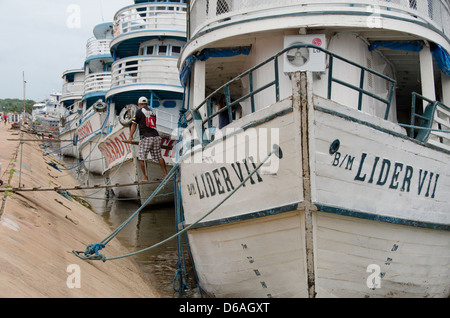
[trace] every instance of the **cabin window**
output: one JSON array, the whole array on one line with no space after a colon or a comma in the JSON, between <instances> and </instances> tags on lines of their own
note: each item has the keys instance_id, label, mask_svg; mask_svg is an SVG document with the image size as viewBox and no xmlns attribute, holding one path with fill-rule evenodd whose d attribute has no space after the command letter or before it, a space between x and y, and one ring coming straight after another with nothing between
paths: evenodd
<instances>
[{"instance_id":1,"label":"cabin window","mask_svg":"<svg viewBox=\"0 0 450 318\"><path fill-rule=\"evenodd\" d=\"M163 106L167 108L175 108L176 106L176 102L174 101L164 101Z\"/></svg>"},{"instance_id":2,"label":"cabin window","mask_svg":"<svg viewBox=\"0 0 450 318\"><path fill-rule=\"evenodd\" d=\"M173 46L172 49L172 56L179 56L181 52L181 47L179 46Z\"/></svg>"},{"instance_id":3,"label":"cabin window","mask_svg":"<svg viewBox=\"0 0 450 318\"><path fill-rule=\"evenodd\" d=\"M231 4L229 0L218 0L217 3L216 11L216 15L220 15L225 13L230 12Z\"/></svg>"},{"instance_id":4,"label":"cabin window","mask_svg":"<svg viewBox=\"0 0 450 318\"><path fill-rule=\"evenodd\" d=\"M167 53L167 47L166 45L162 45L160 46L159 46L158 50L158 54L161 55L166 55Z\"/></svg>"},{"instance_id":5,"label":"cabin window","mask_svg":"<svg viewBox=\"0 0 450 318\"><path fill-rule=\"evenodd\" d=\"M159 101L156 101L154 100L151 106L153 108L158 108L160 105Z\"/></svg>"}]
</instances>

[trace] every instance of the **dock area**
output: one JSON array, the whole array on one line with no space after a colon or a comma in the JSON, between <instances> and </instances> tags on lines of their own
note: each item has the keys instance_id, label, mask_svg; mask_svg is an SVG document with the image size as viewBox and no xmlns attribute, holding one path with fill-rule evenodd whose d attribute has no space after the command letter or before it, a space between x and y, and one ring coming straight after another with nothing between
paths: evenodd
<instances>
[{"instance_id":1,"label":"dock area","mask_svg":"<svg viewBox=\"0 0 450 318\"><path fill-rule=\"evenodd\" d=\"M88 244L98 242L112 231L101 217L79 202L66 197L55 191L37 191L21 192L7 191L0 194L0 297L5 298L160 298L159 294L132 257L105 262L85 261L78 258L73 254L72 250L84 250ZM30 140L38 137L18 130L10 130L8 125L0 125L0 162L2 166L0 178L3 182L2 189L6 186L13 188L21 187L32 188L46 188L50 187L73 188L77 186L78 182L69 171L60 171L47 163L52 160L57 160L49 156L44 157L45 151L40 146L40 142L26 141L11 141L6 139L15 139ZM113 255L121 255L130 252L115 238L108 244L108 254ZM83 195L82 190L76 190L75 194Z\"/></svg>"}]
</instances>

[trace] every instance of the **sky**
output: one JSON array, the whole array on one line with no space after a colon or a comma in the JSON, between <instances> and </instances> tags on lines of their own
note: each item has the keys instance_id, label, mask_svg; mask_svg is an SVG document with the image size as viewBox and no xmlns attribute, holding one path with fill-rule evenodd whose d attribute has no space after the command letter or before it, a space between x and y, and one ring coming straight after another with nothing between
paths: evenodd
<instances>
[{"instance_id":1,"label":"sky","mask_svg":"<svg viewBox=\"0 0 450 318\"><path fill-rule=\"evenodd\" d=\"M23 72L25 76L25 98L38 102L47 99L52 92L61 92L63 83L62 75L66 70L82 68L86 54L86 42L93 37L93 28L98 24L106 22L113 22L115 13L122 8L134 3L134 0L0 0L0 11L2 15L0 22L0 99L11 98L24 99Z\"/></svg>"}]
</instances>

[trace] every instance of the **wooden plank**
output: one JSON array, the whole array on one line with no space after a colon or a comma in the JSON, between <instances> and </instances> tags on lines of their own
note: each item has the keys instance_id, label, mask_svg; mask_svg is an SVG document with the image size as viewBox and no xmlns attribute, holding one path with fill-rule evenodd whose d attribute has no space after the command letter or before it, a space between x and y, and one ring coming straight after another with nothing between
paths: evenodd
<instances>
[{"instance_id":1,"label":"wooden plank","mask_svg":"<svg viewBox=\"0 0 450 318\"><path fill-rule=\"evenodd\" d=\"M7 141L20 141L24 142L25 141L44 142L62 142L60 141L67 142L73 142L73 140L68 140L50 139L41 140L39 139L7 139Z\"/></svg>"},{"instance_id":2,"label":"wooden plank","mask_svg":"<svg viewBox=\"0 0 450 318\"><path fill-rule=\"evenodd\" d=\"M122 140L123 144L124 143L135 145L139 145L139 142L137 141L131 141L131 142L127 140ZM173 146L171 146L161 145L161 149L170 150L172 150Z\"/></svg>"},{"instance_id":3,"label":"wooden plank","mask_svg":"<svg viewBox=\"0 0 450 318\"><path fill-rule=\"evenodd\" d=\"M118 184L118 183L111 185L104 185L82 186L77 186L64 188L60 186L54 187L44 188L40 187L26 188L0 188L0 192L4 192L8 191L15 192L27 192L50 191L62 191L75 190L96 189L107 188L122 187L135 185L152 184L161 182L161 180L156 181L138 182L123 184Z\"/></svg>"}]
</instances>

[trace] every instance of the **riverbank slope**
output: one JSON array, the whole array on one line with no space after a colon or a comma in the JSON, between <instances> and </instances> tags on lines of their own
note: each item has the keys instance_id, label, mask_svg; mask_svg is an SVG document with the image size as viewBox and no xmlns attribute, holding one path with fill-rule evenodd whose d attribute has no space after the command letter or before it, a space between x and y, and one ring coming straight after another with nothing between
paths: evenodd
<instances>
[{"instance_id":1,"label":"riverbank slope","mask_svg":"<svg viewBox=\"0 0 450 318\"><path fill-rule=\"evenodd\" d=\"M98 261L84 261L73 255L72 250L83 251L88 244L97 243L110 234L111 230L99 216L78 202L53 191L47 192L34 192L0 193L0 298L136 298L140 297L153 298L159 297L158 293L145 276L135 261L130 257L106 262ZM8 184L17 188L20 184L24 187L52 187L56 186L69 187L79 185L69 171L60 171L48 164L55 160L52 156L43 156L47 152L40 147L40 142L26 141L21 144L18 140L21 136L24 140L37 139L34 135L7 129L11 126L0 125L0 162L2 166L0 178L4 183L3 188ZM122 255L130 252L114 238L104 250L108 257ZM10 142L6 139L17 139Z\"/></svg>"}]
</instances>

